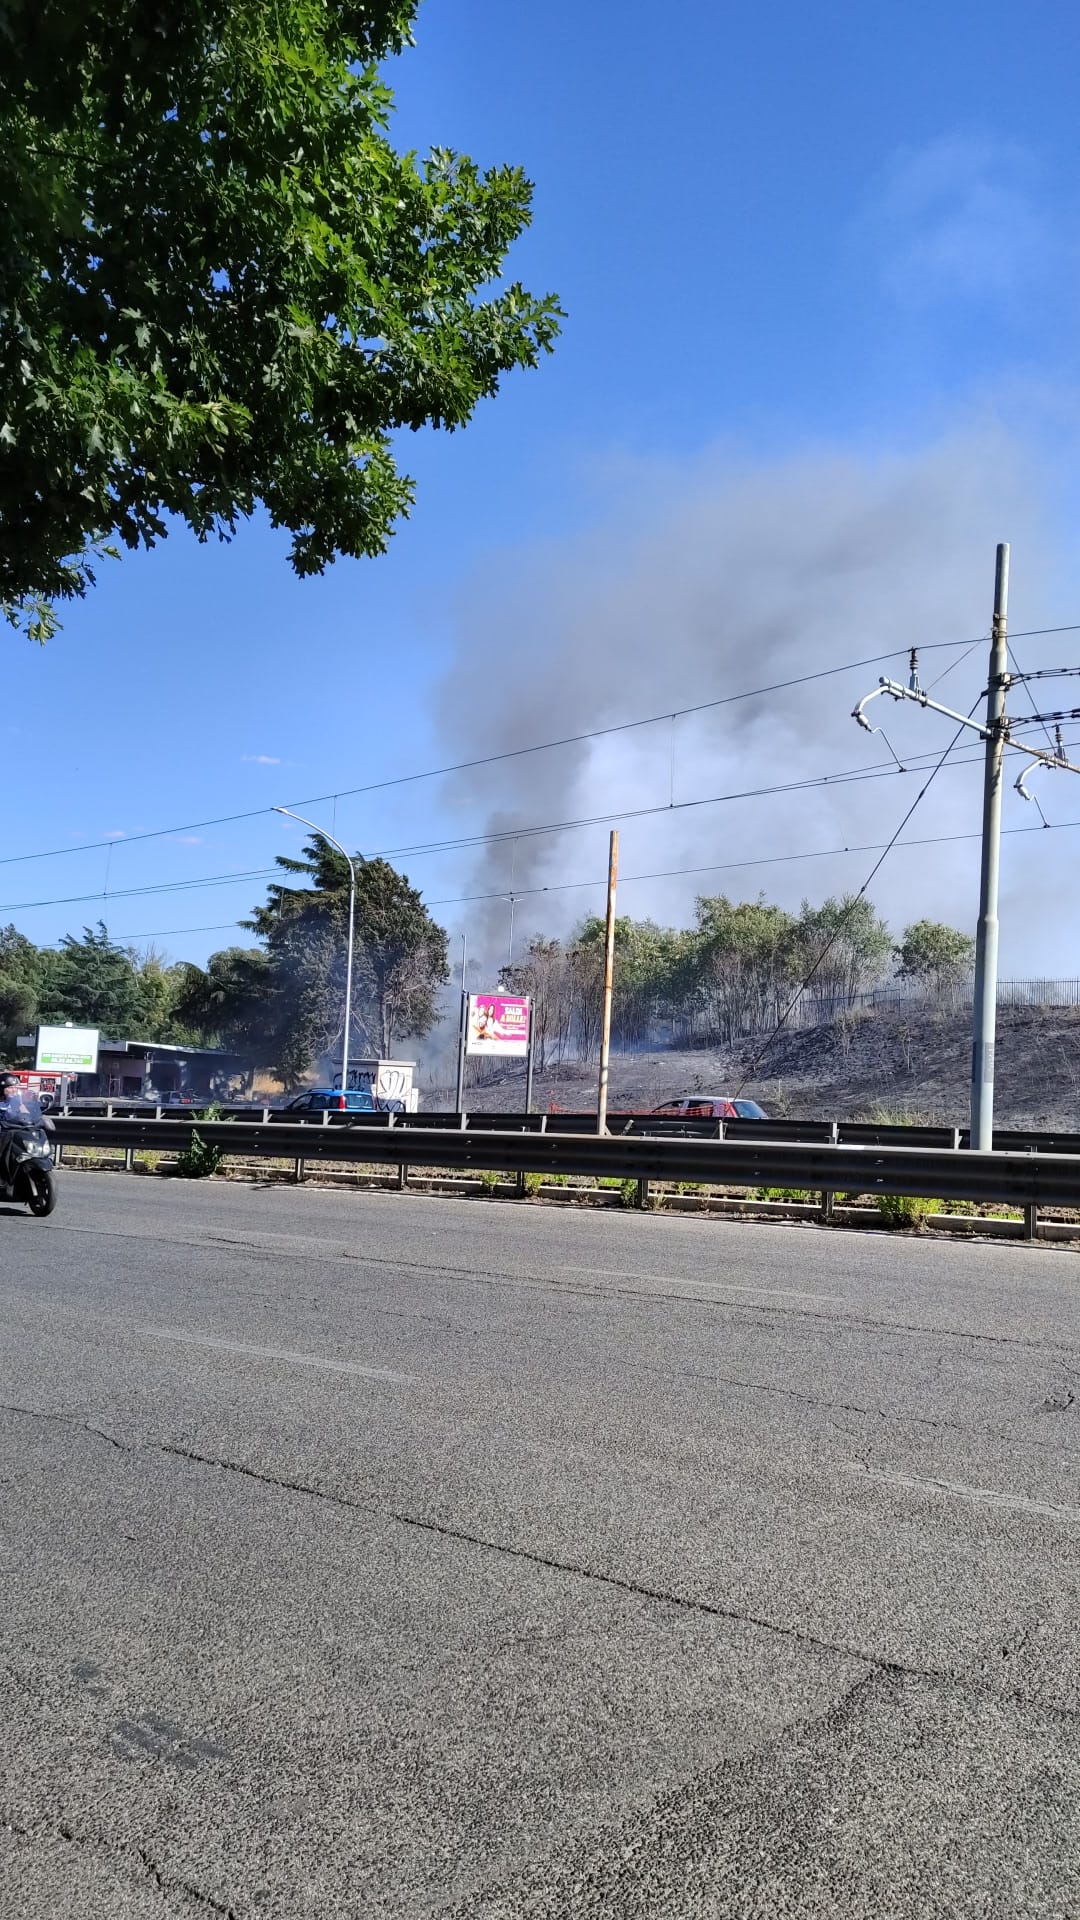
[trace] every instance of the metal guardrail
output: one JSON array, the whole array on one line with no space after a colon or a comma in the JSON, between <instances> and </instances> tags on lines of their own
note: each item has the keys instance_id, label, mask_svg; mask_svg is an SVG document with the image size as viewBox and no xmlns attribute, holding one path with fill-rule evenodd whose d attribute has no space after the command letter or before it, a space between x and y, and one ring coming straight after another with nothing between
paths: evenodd
<instances>
[{"instance_id":1,"label":"metal guardrail","mask_svg":"<svg viewBox=\"0 0 1080 1920\"><path fill-rule=\"evenodd\" d=\"M616 1135L759 1141L766 1139L806 1144L887 1145L967 1149L970 1136L967 1128L790 1118L722 1121L647 1113L629 1113L609 1112L609 1133ZM285 1108L253 1107L250 1103L217 1107L222 1117L231 1121L261 1121L276 1127L294 1125L416 1130L459 1130L581 1135L589 1131L589 1116L581 1113L505 1113L495 1112L387 1114L321 1113L303 1121ZM997 1129L994 1134L994 1149L1004 1152L1044 1152L1080 1155L1080 1132ZM63 1110L74 1117L90 1116L195 1121L202 1110L102 1100Z\"/></svg>"},{"instance_id":2,"label":"metal guardrail","mask_svg":"<svg viewBox=\"0 0 1080 1920\"><path fill-rule=\"evenodd\" d=\"M752 1138L589 1134L501 1128L400 1125L400 1116L320 1116L319 1123L267 1123L249 1118L197 1122L190 1117L100 1117L71 1113L55 1118L57 1144L161 1151L187 1148L194 1132L233 1155L293 1158L300 1177L306 1160L507 1172L634 1178L645 1195L649 1181L681 1181L746 1189L775 1186L834 1194L901 1195L1037 1207L1080 1208L1080 1156L1048 1152L959 1152L951 1147L779 1140L756 1132Z\"/></svg>"}]
</instances>

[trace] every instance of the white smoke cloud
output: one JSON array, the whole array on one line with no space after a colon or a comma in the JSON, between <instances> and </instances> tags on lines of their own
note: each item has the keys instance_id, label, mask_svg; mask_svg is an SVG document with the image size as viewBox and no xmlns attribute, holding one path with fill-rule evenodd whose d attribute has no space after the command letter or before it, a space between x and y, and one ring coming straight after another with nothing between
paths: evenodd
<instances>
[{"instance_id":1,"label":"white smoke cloud","mask_svg":"<svg viewBox=\"0 0 1080 1920\"><path fill-rule=\"evenodd\" d=\"M898 659L727 706L452 777L445 785L448 832L459 832L465 802L492 833L520 831L518 840L424 862L427 897L500 892L501 900L441 910L493 964L504 958L511 886L516 893L516 946L533 930L561 932L603 904L607 825L532 837L529 826L661 807L621 821L621 911L688 924L696 893L767 894L789 906L859 886L876 857L870 853L765 861L887 841L923 781L908 776L689 808L687 802L889 761L888 749L853 726L850 710L883 672L906 676L906 649L919 645L924 686L960 659L933 643L974 640L988 631L996 541L1013 543L1012 630L1062 623L1080 612L1080 580L1056 528L1060 507L1047 464L1016 434L992 421L968 425L919 448L896 452L819 448L764 462L721 449L681 464L622 461L607 466L608 516L571 539L507 555L474 575L458 602L458 655L440 697L440 724L456 759L654 716L896 649ZM1005 840L1001 961L1006 972L1076 973L1079 910L1062 892L1078 840L1064 832ZM896 929L924 914L971 927L977 907L977 843L965 841L891 855L870 895ZM982 774L976 764L940 775L908 828L908 838L978 832ZM881 699L871 710L902 759L942 750L953 732L947 721ZM984 643L942 679L938 697L966 711L985 682ZM1039 778L1038 790L1049 819L1080 819L1080 783L1063 774ZM1016 642L1025 668L1080 658L1076 635ZM1006 827L1039 825L1035 811L1010 798ZM593 884L579 891L526 892L581 879ZM716 871L632 881L685 866ZM1041 683L1043 705L1069 705L1060 682L1052 698Z\"/></svg>"}]
</instances>

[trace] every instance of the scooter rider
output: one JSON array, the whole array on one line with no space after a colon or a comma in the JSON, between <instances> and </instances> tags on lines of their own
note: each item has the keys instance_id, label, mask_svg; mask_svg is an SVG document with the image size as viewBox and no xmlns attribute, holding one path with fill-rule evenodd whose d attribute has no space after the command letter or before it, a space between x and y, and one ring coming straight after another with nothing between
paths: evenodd
<instances>
[{"instance_id":1,"label":"scooter rider","mask_svg":"<svg viewBox=\"0 0 1080 1920\"><path fill-rule=\"evenodd\" d=\"M28 1102L24 1088L16 1075L9 1072L0 1074L0 1119L10 1122L40 1124L40 1109L36 1101L33 1106Z\"/></svg>"},{"instance_id":2,"label":"scooter rider","mask_svg":"<svg viewBox=\"0 0 1080 1920\"><path fill-rule=\"evenodd\" d=\"M40 1106L35 1096L28 1097L22 1084L14 1073L0 1073L0 1177L6 1182L10 1176L10 1161L12 1130L19 1125L41 1125Z\"/></svg>"}]
</instances>

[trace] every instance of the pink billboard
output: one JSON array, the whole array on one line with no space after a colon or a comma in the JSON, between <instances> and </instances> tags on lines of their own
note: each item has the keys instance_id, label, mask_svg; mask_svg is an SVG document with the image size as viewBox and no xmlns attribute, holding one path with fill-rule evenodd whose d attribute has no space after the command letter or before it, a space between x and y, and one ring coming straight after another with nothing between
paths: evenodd
<instances>
[{"instance_id":1,"label":"pink billboard","mask_svg":"<svg viewBox=\"0 0 1080 1920\"><path fill-rule=\"evenodd\" d=\"M469 1055L526 1057L529 1041L530 1005L528 997L511 997L495 994L470 994L469 998L466 1037L466 1050Z\"/></svg>"}]
</instances>

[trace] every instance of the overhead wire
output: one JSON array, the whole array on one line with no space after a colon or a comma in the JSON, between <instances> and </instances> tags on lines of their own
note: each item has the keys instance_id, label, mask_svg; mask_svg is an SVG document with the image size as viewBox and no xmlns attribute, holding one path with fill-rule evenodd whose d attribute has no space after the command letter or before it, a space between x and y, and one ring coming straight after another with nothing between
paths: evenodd
<instances>
[{"instance_id":1,"label":"overhead wire","mask_svg":"<svg viewBox=\"0 0 1080 1920\"><path fill-rule=\"evenodd\" d=\"M879 852L890 843L877 842L808 849L791 854L754 856L742 860L654 870L620 876L620 887L666 879L688 877ZM605 888L607 877L600 873L588 879L515 888L514 898L518 901L552 894ZM123 943L216 931L229 931L243 923L232 921L205 926L164 929L116 934L117 942ZM895 852L968 842L981 839L978 831L927 836L895 843ZM505 901L511 897L507 888L471 894L436 898L427 902L428 908ZM1048 831L1080 830L1080 819L1045 823ZM1003 828L1003 837L1043 832L1042 826Z\"/></svg>"},{"instance_id":2,"label":"overhead wire","mask_svg":"<svg viewBox=\"0 0 1080 1920\"><path fill-rule=\"evenodd\" d=\"M415 857L536 836L573 831L615 820L667 816L672 812L815 789L833 788L864 781L916 774L931 756L923 752L902 765L887 762L811 777L804 780L674 803L665 802L646 807L531 827L518 827L475 836L464 836L444 842L380 851L375 857ZM234 871L187 880L151 883L122 889L109 888L73 896L57 896L39 900L0 903L0 912L24 912L62 905L84 905L103 900L115 900L186 891L276 877L278 866L241 871ZM954 757L952 767L962 767L981 757L978 751ZM453 904L434 899L429 905ZM490 897L505 897L505 888ZM517 889L518 897L524 897L527 890ZM769 864L765 861L732 864Z\"/></svg>"},{"instance_id":3,"label":"overhead wire","mask_svg":"<svg viewBox=\"0 0 1080 1920\"><path fill-rule=\"evenodd\" d=\"M315 805L426 781L505 762L671 721L798 687L902 657L909 649L897 648L883 653L716 698L663 713L591 729L545 741L367 783L289 802L292 807ZM268 816L277 810L271 805L134 833L112 834L99 840L0 857L0 866L90 852L116 845L129 845ZM921 653L976 646L977 641L933 641L920 648Z\"/></svg>"},{"instance_id":4,"label":"overhead wire","mask_svg":"<svg viewBox=\"0 0 1080 1920\"><path fill-rule=\"evenodd\" d=\"M1009 639L1007 643L1008 652L1012 659L1020 685L1022 685L1036 723L1041 726L1052 754L1057 752L1056 744L1046 721L1039 715L1035 699L1028 684L1012 643Z\"/></svg>"},{"instance_id":5,"label":"overhead wire","mask_svg":"<svg viewBox=\"0 0 1080 1920\"><path fill-rule=\"evenodd\" d=\"M374 858L413 857L578 830L615 820L635 819L815 789L842 786L917 772L918 762L929 757L923 753L905 767L887 761L815 776L796 782L785 782L679 802L666 802L571 820L458 837L443 841L380 850ZM106 899L112 900L191 890L276 876L277 865L183 880L151 883L119 889L112 886L78 895L0 903L0 912L22 912L60 905L78 905ZM973 756L958 757L954 764L962 765Z\"/></svg>"}]
</instances>

